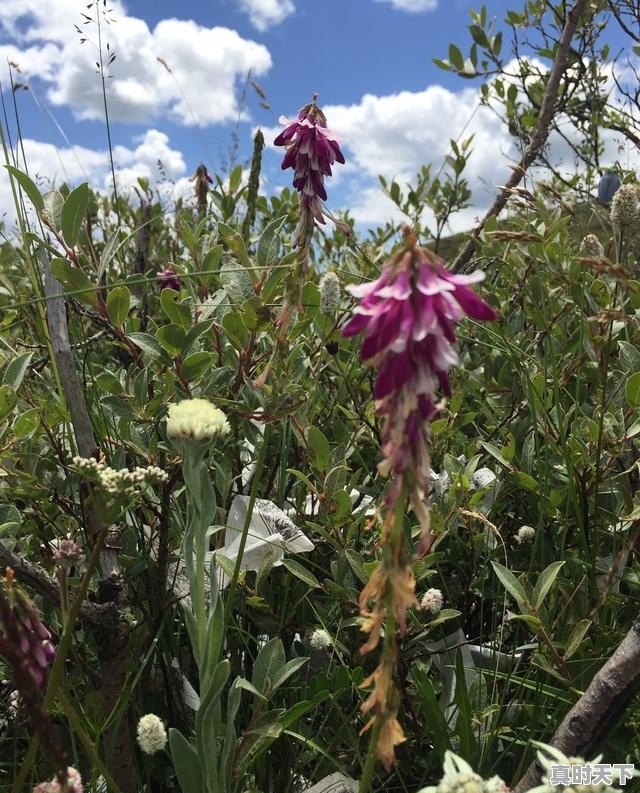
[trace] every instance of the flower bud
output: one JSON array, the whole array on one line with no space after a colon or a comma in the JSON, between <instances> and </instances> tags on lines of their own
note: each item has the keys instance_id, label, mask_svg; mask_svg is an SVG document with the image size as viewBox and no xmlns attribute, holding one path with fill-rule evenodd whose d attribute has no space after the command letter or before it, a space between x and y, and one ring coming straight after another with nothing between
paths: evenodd
<instances>
[{"instance_id":1,"label":"flower bud","mask_svg":"<svg viewBox=\"0 0 640 793\"><path fill-rule=\"evenodd\" d=\"M320 310L323 315L331 316L335 315L339 307L340 301L340 283L336 274L332 272L326 272L319 281L320 303Z\"/></svg>"}]
</instances>

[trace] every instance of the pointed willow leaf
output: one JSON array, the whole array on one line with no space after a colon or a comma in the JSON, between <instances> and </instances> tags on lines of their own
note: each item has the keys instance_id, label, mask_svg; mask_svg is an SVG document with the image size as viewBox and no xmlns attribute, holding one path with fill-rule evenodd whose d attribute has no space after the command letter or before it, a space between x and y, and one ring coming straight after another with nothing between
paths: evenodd
<instances>
[{"instance_id":1,"label":"pointed willow leaf","mask_svg":"<svg viewBox=\"0 0 640 793\"><path fill-rule=\"evenodd\" d=\"M203 793L203 781L199 758L195 749L177 729L169 728L169 744L177 778L183 793Z\"/></svg>"},{"instance_id":2,"label":"pointed willow leaf","mask_svg":"<svg viewBox=\"0 0 640 793\"><path fill-rule=\"evenodd\" d=\"M4 371L2 379L2 384L11 387L14 391L18 390L28 369L33 353L29 352L20 354L7 365Z\"/></svg>"},{"instance_id":3,"label":"pointed willow leaf","mask_svg":"<svg viewBox=\"0 0 640 793\"><path fill-rule=\"evenodd\" d=\"M5 165L5 167L9 172L18 182L20 186L24 191L38 212L41 212L44 208L44 201L37 187L28 175L13 166Z\"/></svg>"},{"instance_id":4,"label":"pointed willow leaf","mask_svg":"<svg viewBox=\"0 0 640 793\"><path fill-rule=\"evenodd\" d=\"M533 593L533 603L536 609L540 608L546 596L554 582L561 568L566 563L563 561L558 561L550 564L540 575L536 583Z\"/></svg>"},{"instance_id":5,"label":"pointed willow leaf","mask_svg":"<svg viewBox=\"0 0 640 793\"><path fill-rule=\"evenodd\" d=\"M259 239L256 256L258 266L266 268L272 267L278 260L281 247L280 232L285 220L285 216L272 221L266 226Z\"/></svg>"},{"instance_id":6,"label":"pointed willow leaf","mask_svg":"<svg viewBox=\"0 0 640 793\"><path fill-rule=\"evenodd\" d=\"M82 225L86 217L89 198L89 189L87 183L82 183L69 194L65 202L61 212L61 230L65 241L69 247L73 247L77 242Z\"/></svg>"},{"instance_id":7,"label":"pointed willow leaf","mask_svg":"<svg viewBox=\"0 0 640 793\"><path fill-rule=\"evenodd\" d=\"M512 572L498 562L492 561L491 563L497 576L507 591L513 596L521 611L525 612L529 611L529 606L527 597L523 587Z\"/></svg>"}]
</instances>

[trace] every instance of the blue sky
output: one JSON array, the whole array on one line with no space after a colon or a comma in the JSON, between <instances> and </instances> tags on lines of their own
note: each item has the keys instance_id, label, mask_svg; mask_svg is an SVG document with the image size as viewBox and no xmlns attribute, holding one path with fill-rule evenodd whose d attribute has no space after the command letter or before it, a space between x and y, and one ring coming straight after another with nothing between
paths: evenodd
<instances>
[{"instance_id":1,"label":"blue sky","mask_svg":"<svg viewBox=\"0 0 640 793\"><path fill-rule=\"evenodd\" d=\"M238 129L240 162L249 156L252 130L262 125L268 143L274 139L281 114L290 117L317 91L331 129L338 134L348 161L328 186L330 209L350 208L359 223L377 224L394 215L393 207L378 188L377 173L407 181L427 161L439 165L447 151L449 138L458 136L464 129L477 135L468 177L474 192L474 207L461 214L456 223L467 228L505 176L508 161L518 154L498 119L487 109L478 109L478 82L464 81L435 67L431 58L446 57L449 42L457 42L464 52L468 47L469 9L479 5L461 0L208 0L113 1L110 25L103 27L103 41L116 56L107 85L118 180L125 189L140 174L157 181L159 158L178 195L190 193L188 178L201 160L218 170L229 151L232 130ZM0 77L8 99L8 60L19 65L13 78L30 86L16 95L29 169L44 182L89 180L93 187L108 188L107 146L99 76L95 71L97 31L94 23L83 25L82 13L94 16L96 10L77 0L2 0L0 7ZM270 149L265 152L264 190L276 190L291 180L279 170L280 152ZM266 94L270 110L261 109L259 97L249 88L244 107L239 98L249 69ZM507 8L519 5L505 0L485 0L489 17L501 22ZM11 216L6 179L0 176L0 212ZM73 25L79 24L88 40L83 44ZM10 107L10 133L15 136L15 121Z\"/></svg>"}]
</instances>

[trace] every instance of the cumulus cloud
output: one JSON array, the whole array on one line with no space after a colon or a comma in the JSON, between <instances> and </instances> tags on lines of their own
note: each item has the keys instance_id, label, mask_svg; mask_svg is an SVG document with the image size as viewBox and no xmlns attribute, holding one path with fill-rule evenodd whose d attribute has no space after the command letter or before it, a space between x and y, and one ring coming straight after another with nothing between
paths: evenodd
<instances>
[{"instance_id":1,"label":"cumulus cloud","mask_svg":"<svg viewBox=\"0 0 640 793\"><path fill-rule=\"evenodd\" d=\"M474 214L489 204L498 185L504 183L509 162L517 158L518 153L508 131L492 111L479 105L479 94L476 88L466 88L456 92L433 84L421 91L405 91L383 96L366 94L356 104L323 106L329 126L339 139L347 160L347 165L336 168L352 214L359 222L368 224L401 219L396 206L381 191L377 177L394 178L402 185L413 180L423 165L432 164L437 171L450 151L450 139L474 135L473 149L465 173L473 192ZM264 130L267 143L273 140L280 129ZM463 217L466 224L470 219L468 213Z\"/></svg>"},{"instance_id":2,"label":"cumulus cloud","mask_svg":"<svg viewBox=\"0 0 640 793\"><path fill-rule=\"evenodd\" d=\"M251 23L258 31L263 32L269 28L281 23L289 16L294 13L295 9L294 3L290 0L239 0L239 6L241 10L247 14Z\"/></svg>"},{"instance_id":3,"label":"cumulus cloud","mask_svg":"<svg viewBox=\"0 0 640 793\"><path fill-rule=\"evenodd\" d=\"M120 2L114 0L109 24L103 23L103 42L116 57L108 72L113 76L107 83L111 120L143 123L168 116L178 124L203 126L237 119L239 112L236 91L238 81L245 79L250 69L255 78L264 75L272 65L270 53L263 45L241 37L236 31L222 27L204 27L191 20L163 19L152 30L143 19L128 15ZM100 82L95 70L98 58L96 23L82 19L76 0L56 0L55 4L31 0L3 0L0 4L0 32L12 42L0 45L0 62L15 61L27 78L36 76L45 81L49 100L54 104L69 106L77 119L84 120L102 119L104 114ZM73 25L79 25L86 40L83 44ZM270 3L262 0L267 10Z\"/></svg>"},{"instance_id":4,"label":"cumulus cloud","mask_svg":"<svg viewBox=\"0 0 640 793\"><path fill-rule=\"evenodd\" d=\"M149 129L143 135L135 138L131 147L117 145L113 151L117 185L120 191L127 194L136 184L138 177L144 177L166 197L193 195L193 187L186 174L186 166L182 154L171 146L167 135L155 129ZM108 151L80 146L59 148L50 143L27 138L23 142L25 157L30 175L42 192L58 187L65 182L73 186L82 181L88 181L91 187L109 193L113 190ZM8 228L15 220L12 195L8 177L0 180L0 206L4 214L0 218ZM23 161L19 161L17 166L24 169Z\"/></svg>"},{"instance_id":5,"label":"cumulus cloud","mask_svg":"<svg viewBox=\"0 0 640 793\"><path fill-rule=\"evenodd\" d=\"M417 13L435 10L438 5L438 0L376 0L376 2L387 2L391 4L394 9L412 13Z\"/></svg>"}]
</instances>

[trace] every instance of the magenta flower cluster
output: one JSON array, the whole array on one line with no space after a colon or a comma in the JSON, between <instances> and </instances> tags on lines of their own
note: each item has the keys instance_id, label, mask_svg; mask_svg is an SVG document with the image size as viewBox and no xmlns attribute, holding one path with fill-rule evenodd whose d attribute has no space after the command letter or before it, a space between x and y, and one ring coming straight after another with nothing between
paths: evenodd
<instances>
[{"instance_id":1,"label":"magenta flower cluster","mask_svg":"<svg viewBox=\"0 0 640 793\"><path fill-rule=\"evenodd\" d=\"M158 281L161 291L166 288L170 288L176 291L180 291L181 287L181 280L180 278L173 268L167 268L158 274Z\"/></svg>"},{"instance_id":2,"label":"magenta flower cluster","mask_svg":"<svg viewBox=\"0 0 640 793\"><path fill-rule=\"evenodd\" d=\"M301 109L296 120L292 122L283 117L280 122L287 125L274 141L275 146L287 146L287 151L282 163L282 169L294 168L293 186L300 192L303 206L318 222L324 223L320 201L328 199L323 178L332 174L331 167L336 161L344 165L345 160L335 136L328 130L325 116L315 103L315 99Z\"/></svg>"},{"instance_id":3,"label":"magenta flower cluster","mask_svg":"<svg viewBox=\"0 0 640 793\"><path fill-rule=\"evenodd\" d=\"M344 336L365 335L360 354L361 360L371 362L378 372L374 392L377 412L386 417L383 433L383 461L379 467L382 474L406 478L411 502L423 525L425 536L428 536L428 519L423 502L429 479L428 422L436 413L437 395L439 391L450 397L449 370L459 362L453 345L456 339L454 325L465 316L480 320L495 320L495 312L468 287L482 280L485 273L477 271L469 275L456 275L446 270L442 262L429 252L419 247L410 231L406 228L407 246L386 263L379 278L370 283L346 288L361 301L342 331Z\"/></svg>"},{"instance_id":4,"label":"magenta flower cluster","mask_svg":"<svg viewBox=\"0 0 640 793\"><path fill-rule=\"evenodd\" d=\"M51 640L51 633L42 622L38 609L33 605L27 595L13 580L13 571L9 572L8 567L7 576L3 579L5 593L11 612L12 632L5 625L5 633L9 635L13 633L17 640L20 653L36 687L43 688L46 682L48 670L55 656L55 648Z\"/></svg>"}]
</instances>

